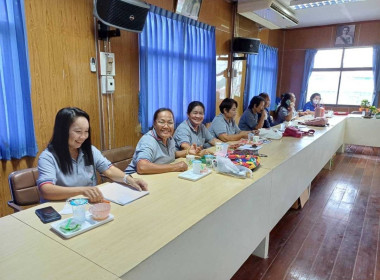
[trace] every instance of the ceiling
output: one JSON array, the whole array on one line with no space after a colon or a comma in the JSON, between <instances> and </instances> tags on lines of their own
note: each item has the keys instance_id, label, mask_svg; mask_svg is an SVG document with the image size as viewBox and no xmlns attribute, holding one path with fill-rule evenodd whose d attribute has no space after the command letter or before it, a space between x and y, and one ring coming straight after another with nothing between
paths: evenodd
<instances>
[{"instance_id":1,"label":"ceiling","mask_svg":"<svg viewBox=\"0 0 380 280\"><path fill-rule=\"evenodd\" d=\"M319 7L311 8L300 10L294 10L295 16L299 21L299 24L292 28L297 28L315 26L356 22L374 20L380 20L380 0L365 0L367 1L356 2ZM291 0L276 0L288 7ZM258 0L237 0L240 2L245 2L256 1Z\"/></svg>"}]
</instances>

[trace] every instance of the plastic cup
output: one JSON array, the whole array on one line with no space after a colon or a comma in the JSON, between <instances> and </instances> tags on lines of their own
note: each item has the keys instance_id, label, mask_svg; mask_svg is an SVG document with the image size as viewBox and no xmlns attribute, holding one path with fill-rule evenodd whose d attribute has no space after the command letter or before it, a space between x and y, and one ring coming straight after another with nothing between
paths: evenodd
<instances>
[{"instance_id":1,"label":"plastic cup","mask_svg":"<svg viewBox=\"0 0 380 280\"><path fill-rule=\"evenodd\" d=\"M258 144L259 142L259 136L253 136L253 142L252 140L253 144Z\"/></svg>"},{"instance_id":2,"label":"plastic cup","mask_svg":"<svg viewBox=\"0 0 380 280\"><path fill-rule=\"evenodd\" d=\"M205 155L205 159L206 167L211 169L212 167L213 156L211 155Z\"/></svg>"},{"instance_id":3,"label":"plastic cup","mask_svg":"<svg viewBox=\"0 0 380 280\"><path fill-rule=\"evenodd\" d=\"M201 174L202 162L199 160L194 160L193 163L193 173L196 174Z\"/></svg>"},{"instance_id":4,"label":"plastic cup","mask_svg":"<svg viewBox=\"0 0 380 280\"><path fill-rule=\"evenodd\" d=\"M83 223L86 219L86 206L88 203L88 199L82 198L78 198L76 199L71 199L70 202L71 207L72 205L73 213L73 220L77 221L79 223Z\"/></svg>"},{"instance_id":5,"label":"plastic cup","mask_svg":"<svg viewBox=\"0 0 380 280\"><path fill-rule=\"evenodd\" d=\"M249 133L248 136L248 144L251 143L253 143L255 134L253 133Z\"/></svg>"},{"instance_id":6,"label":"plastic cup","mask_svg":"<svg viewBox=\"0 0 380 280\"><path fill-rule=\"evenodd\" d=\"M189 166L192 166L193 162L195 159L195 155L186 155L186 160Z\"/></svg>"},{"instance_id":7,"label":"plastic cup","mask_svg":"<svg viewBox=\"0 0 380 280\"><path fill-rule=\"evenodd\" d=\"M286 126L285 127L285 123L281 123L280 127L280 131L284 131Z\"/></svg>"},{"instance_id":8,"label":"plastic cup","mask_svg":"<svg viewBox=\"0 0 380 280\"><path fill-rule=\"evenodd\" d=\"M217 153L222 151L222 147L223 143L221 142L217 142L215 146L217 148L215 149L216 153Z\"/></svg>"}]
</instances>

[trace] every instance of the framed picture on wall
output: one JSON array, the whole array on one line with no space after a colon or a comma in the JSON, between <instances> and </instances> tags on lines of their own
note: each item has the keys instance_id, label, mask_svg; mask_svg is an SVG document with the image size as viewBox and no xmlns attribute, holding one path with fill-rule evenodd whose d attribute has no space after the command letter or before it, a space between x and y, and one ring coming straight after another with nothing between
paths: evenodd
<instances>
[{"instance_id":1,"label":"framed picture on wall","mask_svg":"<svg viewBox=\"0 0 380 280\"><path fill-rule=\"evenodd\" d=\"M335 46L352 46L354 42L355 29L355 25L341 25L343 26L338 26L337 29L335 41Z\"/></svg>"},{"instance_id":2,"label":"framed picture on wall","mask_svg":"<svg viewBox=\"0 0 380 280\"><path fill-rule=\"evenodd\" d=\"M175 12L184 16L191 18L195 20L198 20L200 9L202 2L202 0L177 0L176 12L175 10Z\"/></svg>"}]
</instances>

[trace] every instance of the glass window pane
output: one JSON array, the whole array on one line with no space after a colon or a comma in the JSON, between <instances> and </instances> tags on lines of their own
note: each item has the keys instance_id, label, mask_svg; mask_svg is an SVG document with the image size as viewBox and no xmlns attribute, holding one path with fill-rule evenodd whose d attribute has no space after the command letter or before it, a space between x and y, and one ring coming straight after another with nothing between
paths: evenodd
<instances>
[{"instance_id":1,"label":"glass window pane","mask_svg":"<svg viewBox=\"0 0 380 280\"><path fill-rule=\"evenodd\" d=\"M312 94L317 92L321 94L321 104L336 104L338 86L339 78L339 71L322 71L320 72L312 72L309 81L307 93L307 97L306 102L310 101L310 97Z\"/></svg>"},{"instance_id":2,"label":"glass window pane","mask_svg":"<svg viewBox=\"0 0 380 280\"><path fill-rule=\"evenodd\" d=\"M341 82L339 95L338 104L347 105L360 105L360 100L365 99L372 100L373 90L374 85L373 80L373 71L346 71L342 73Z\"/></svg>"},{"instance_id":3,"label":"glass window pane","mask_svg":"<svg viewBox=\"0 0 380 280\"><path fill-rule=\"evenodd\" d=\"M343 62L343 66L344 68L355 67L372 67L373 61L373 49L372 47L370 48L362 48L346 49L345 52Z\"/></svg>"},{"instance_id":4,"label":"glass window pane","mask_svg":"<svg viewBox=\"0 0 380 280\"><path fill-rule=\"evenodd\" d=\"M343 51L343 49L335 49L333 50L318 50L314 60L314 68L340 68L341 66L341 62Z\"/></svg>"}]
</instances>

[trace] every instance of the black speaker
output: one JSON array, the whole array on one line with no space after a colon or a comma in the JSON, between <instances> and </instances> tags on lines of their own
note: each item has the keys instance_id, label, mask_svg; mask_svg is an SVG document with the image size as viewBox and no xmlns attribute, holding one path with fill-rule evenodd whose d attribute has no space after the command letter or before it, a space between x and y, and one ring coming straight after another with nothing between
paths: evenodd
<instances>
[{"instance_id":1,"label":"black speaker","mask_svg":"<svg viewBox=\"0 0 380 280\"><path fill-rule=\"evenodd\" d=\"M260 44L260 39L254 38L249 38L237 37L233 39L232 51L235 53L239 53L256 54L258 53Z\"/></svg>"},{"instance_id":2,"label":"black speaker","mask_svg":"<svg viewBox=\"0 0 380 280\"><path fill-rule=\"evenodd\" d=\"M140 32L143 30L146 19L150 6L143 2L136 0L95 0L94 9L94 16L106 25L125 30L135 32Z\"/></svg>"}]
</instances>

